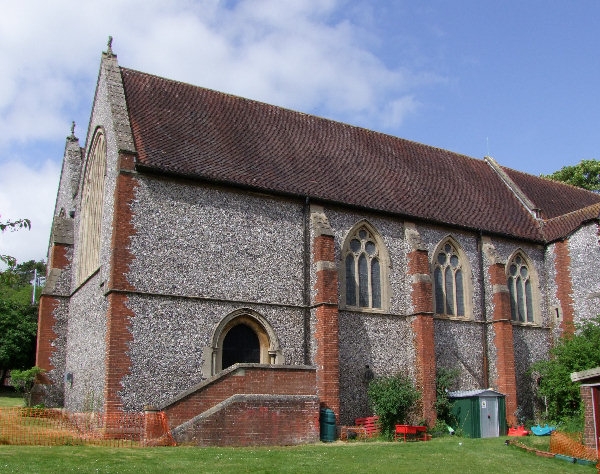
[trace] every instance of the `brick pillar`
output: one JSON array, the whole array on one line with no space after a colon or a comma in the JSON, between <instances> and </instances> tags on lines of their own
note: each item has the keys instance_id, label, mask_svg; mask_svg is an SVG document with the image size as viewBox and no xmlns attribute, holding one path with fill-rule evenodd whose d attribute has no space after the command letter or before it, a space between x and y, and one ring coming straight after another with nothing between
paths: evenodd
<instances>
[{"instance_id":1,"label":"brick pillar","mask_svg":"<svg viewBox=\"0 0 600 474\"><path fill-rule=\"evenodd\" d=\"M322 212L313 212L311 216L313 231L313 264L316 269L314 308L316 320L315 337L316 352L315 357L315 363L317 367L317 390L321 406L331 409L339 419L340 402L339 397L339 332L338 309L338 280L337 267L335 262L334 241L333 233L325 216Z\"/></svg>"},{"instance_id":2,"label":"brick pillar","mask_svg":"<svg viewBox=\"0 0 600 474\"><path fill-rule=\"evenodd\" d=\"M594 386L582 384L580 387L580 393L584 409L585 418L584 419L583 444L588 447L593 449L597 449L597 441L600 428L597 424L600 417L598 410L600 407L598 403L598 386Z\"/></svg>"},{"instance_id":3,"label":"brick pillar","mask_svg":"<svg viewBox=\"0 0 600 474\"><path fill-rule=\"evenodd\" d=\"M72 247L72 240L68 243L61 243L54 241L49 249L48 272L46 286L40 298L38 312L38 326L36 356L36 365L48 372L56 368L52 362L52 357L58 349L54 343L59 336L54 330L57 320L54 313L61 301L67 299L69 294L55 294L54 289L57 280L63 271L67 270L70 263L69 251ZM52 240L55 240L57 223L62 218L58 217L55 220ZM44 383L51 383L51 381L46 375L39 378Z\"/></svg>"},{"instance_id":4,"label":"brick pillar","mask_svg":"<svg viewBox=\"0 0 600 474\"><path fill-rule=\"evenodd\" d=\"M38 319L37 345L36 352L36 365L48 372L55 368L51 360L56 348L53 344L54 340L58 337L54 330L56 319L53 313L59 304L59 299L47 295L42 295L39 300ZM50 383L50 381L45 375L42 379L44 383Z\"/></svg>"},{"instance_id":5,"label":"brick pillar","mask_svg":"<svg viewBox=\"0 0 600 474\"><path fill-rule=\"evenodd\" d=\"M492 383L498 391L506 395L506 416L508 424L516 427L517 423L515 415L517 408L516 377L515 366L513 332L511 317L510 297L506 280L505 265L501 263L492 263L488 270L493 290L492 299L494 308L492 317L494 332L494 341L496 357L496 369L497 377Z\"/></svg>"},{"instance_id":6,"label":"brick pillar","mask_svg":"<svg viewBox=\"0 0 600 474\"><path fill-rule=\"evenodd\" d=\"M111 249L111 270L107 294L108 303L107 318L106 345L105 402L104 410L108 420L123 408L119 393L122 388L122 379L129 373L131 361L127 354L132 336L129 329L130 321L134 314L127 306L128 295L126 291L134 289L127 279L129 265L133 258L129 248L130 238L135 232L132 222L131 204L135 197L135 190L137 183L135 175L129 172L133 169L133 156L126 154L121 154L120 159L121 172L118 176L115 190L113 226Z\"/></svg>"},{"instance_id":7,"label":"brick pillar","mask_svg":"<svg viewBox=\"0 0 600 474\"><path fill-rule=\"evenodd\" d=\"M106 362L105 385L104 393L105 399L105 407L104 411L107 416L112 416L117 412L122 411L122 403L118 392L122 389L121 381L129 372L131 361L127 354L129 348L128 345L132 338L129 328L129 320L134 314L126 305L127 299L127 295L120 293L112 293L108 295L108 315L106 339Z\"/></svg>"},{"instance_id":8,"label":"brick pillar","mask_svg":"<svg viewBox=\"0 0 600 474\"><path fill-rule=\"evenodd\" d=\"M555 266L557 289L556 296L559 302L562 312L562 319L560 326L562 334L574 332L574 307L572 282L570 269L571 267L571 260L567 241L561 241L554 244L555 262Z\"/></svg>"},{"instance_id":9,"label":"brick pillar","mask_svg":"<svg viewBox=\"0 0 600 474\"><path fill-rule=\"evenodd\" d=\"M415 335L416 373L416 385L422 394L422 416L431 427L436 421L435 403L436 399L436 376L435 341L435 331L433 317L433 298L428 251L420 245L408 253L408 273L412 278L412 300L415 317L412 324L412 328ZM415 228L409 227L415 232Z\"/></svg>"}]
</instances>

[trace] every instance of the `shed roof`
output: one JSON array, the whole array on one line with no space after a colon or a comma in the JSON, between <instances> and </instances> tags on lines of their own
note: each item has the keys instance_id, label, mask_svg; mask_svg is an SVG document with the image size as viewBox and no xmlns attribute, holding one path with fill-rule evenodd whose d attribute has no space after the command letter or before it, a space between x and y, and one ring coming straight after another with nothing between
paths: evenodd
<instances>
[{"instance_id":1,"label":"shed roof","mask_svg":"<svg viewBox=\"0 0 600 474\"><path fill-rule=\"evenodd\" d=\"M457 391L449 392L447 394L449 398L462 398L485 397L504 397L505 395L491 389L478 389L474 390Z\"/></svg>"},{"instance_id":2,"label":"shed roof","mask_svg":"<svg viewBox=\"0 0 600 474\"><path fill-rule=\"evenodd\" d=\"M259 191L303 197L362 208L427 221L541 242L546 242L567 236L587 220L597 218L600 210L600 195L509 169L501 168L532 204L542 212L544 219L536 219L524 204L518 192L499 177L499 173L486 161L362 128L171 80L120 67L137 156L137 170L182 176L249 188Z\"/></svg>"},{"instance_id":3,"label":"shed roof","mask_svg":"<svg viewBox=\"0 0 600 474\"><path fill-rule=\"evenodd\" d=\"M599 384L600 382L600 367L594 368L578 372L574 372L570 374L570 377L573 382L577 382Z\"/></svg>"}]
</instances>

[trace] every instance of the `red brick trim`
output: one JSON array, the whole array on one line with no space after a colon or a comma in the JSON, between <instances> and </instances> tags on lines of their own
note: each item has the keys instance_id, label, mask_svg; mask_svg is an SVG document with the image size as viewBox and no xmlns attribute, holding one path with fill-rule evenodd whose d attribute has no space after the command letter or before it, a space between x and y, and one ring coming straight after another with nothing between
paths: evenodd
<instances>
[{"instance_id":1,"label":"red brick trim","mask_svg":"<svg viewBox=\"0 0 600 474\"><path fill-rule=\"evenodd\" d=\"M422 416L430 427L434 425L437 418L435 404L437 396L436 391L436 365L435 346L434 342L435 338L434 321L432 315L421 315L416 316L412 324L412 326L415 336L416 362L416 369L417 375L416 386L422 393L421 401L422 411Z\"/></svg>"},{"instance_id":2,"label":"red brick trim","mask_svg":"<svg viewBox=\"0 0 600 474\"><path fill-rule=\"evenodd\" d=\"M428 252L423 250L415 250L407 254L408 262L408 274L414 277L412 285L412 300L414 313L433 313L433 286L431 281Z\"/></svg>"},{"instance_id":3,"label":"red brick trim","mask_svg":"<svg viewBox=\"0 0 600 474\"><path fill-rule=\"evenodd\" d=\"M571 266L571 262L568 244L568 241L555 242L554 250L555 256L555 267L557 288L556 295L562 310L562 319L560 328L564 333L574 333L574 306L572 280L570 270Z\"/></svg>"},{"instance_id":4,"label":"red brick trim","mask_svg":"<svg viewBox=\"0 0 600 474\"><path fill-rule=\"evenodd\" d=\"M123 172L118 175L117 180L114 198L115 205L113 221L113 230L111 246L111 272L109 288L119 290L136 290L128 281L127 276L133 256L129 250L130 237L136 233L135 229L132 222L131 205L135 198L135 191L138 185L137 179L133 174ZM121 161L132 159L130 155L121 154Z\"/></svg>"},{"instance_id":5,"label":"red brick trim","mask_svg":"<svg viewBox=\"0 0 600 474\"><path fill-rule=\"evenodd\" d=\"M488 272L491 284L494 289L492 297L494 310L492 315L494 336L494 343L496 350L496 368L497 378L493 383L498 391L506 395L506 417L509 425L516 426L517 422L515 414L518 406L517 398L513 330L511 319L510 298L506 280L505 265L500 263L490 265Z\"/></svg>"},{"instance_id":6,"label":"red brick trim","mask_svg":"<svg viewBox=\"0 0 600 474\"><path fill-rule=\"evenodd\" d=\"M72 245L61 244L59 243L54 243L51 247L49 253L49 267L52 268L62 269L62 270L66 269L71 262L68 257L68 253L72 246Z\"/></svg>"},{"instance_id":7,"label":"red brick trim","mask_svg":"<svg viewBox=\"0 0 600 474\"><path fill-rule=\"evenodd\" d=\"M51 361L51 359L57 349L53 344L58 336L53 329L56 323L54 312L60 304L60 299L46 295L41 295L39 303L37 340L36 357L36 365L48 372L55 368ZM44 381L49 383L49 380Z\"/></svg>"},{"instance_id":8,"label":"red brick trim","mask_svg":"<svg viewBox=\"0 0 600 474\"><path fill-rule=\"evenodd\" d=\"M313 263L324 262L330 262L335 263L335 256L334 241L333 236L329 235L322 234L314 238L313 247Z\"/></svg>"},{"instance_id":9,"label":"red brick trim","mask_svg":"<svg viewBox=\"0 0 600 474\"><path fill-rule=\"evenodd\" d=\"M130 373L131 360L127 354L129 344L133 338L129 330L130 320L135 314L127 307L127 295L120 293L109 293L108 298L108 309L106 343L106 366L104 395L105 399L104 411L108 417L122 410L122 403L119 393L122 389L122 379Z\"/></svg>"},{"instance_id":10,"label":"red brick trim","mask_svg":"<svg viewBox=\"0 0 600 474\"><path fill-rule=\"evenodd\" d=\"M333 236L321 234L315 238L313 244L313 262L320 270L316 271L316 278L315 285L316 293L315 302L316 306L315 311L316 320L315 335L316 350L315 361L317 368L317 388L321 405L331 409L339 417L340 402L339 395L339 349L338 288L338 277L335 263L334 240Z\"/></svg>"},{"instance_id":11,"label":"red brick trim","mask_svg":"<svg viewBox=\"0 0 600 474\"><path fill-rule=\"evenodd\" d=\"M436 385L435 330L433 318L433 288L430 276L429 256L427 251L417 249L408 253L408 274L413 277L412 290L411 294L414 311L416 315L411 326L415 335L414 341L416 361L416 386L422 393L421 403L422 415L429 425L433 425L436 420L435 404L436 400Z\"/></svg>"},{"instance_id":12,"label":"red brick trim","mask_svg":"<svg viewBox=\"0 0 600 474\"><path fill-rule=\"evenodd\" d=\"M580 387L580 392L584 408L584 421L583 444L588 447L594 449L598 449L597 440L600 435L600 385L586 385L582 384Z\"/></svg>"},{"instance_id":13,"label":"red brick trim","mask_svg":"<svg viewBox=\"0 0 600 474\"><path fill-rule=\"evenodd\" d=\"M131 362L127 354L132 336L129 330L130 319L135 315L127 306L128 295L118 292L110 291L108 295L106 346L105 401L105 414L108 416L122 410L122 402L118 393L122 390L122 380L130 371ZM121 153L119 159L123 170L117 177L114 200L113 232L111 246L111 272L109 282L109 290L131 291L136 289L126 279L133 256L129 249L130 237L136 233L132 221L131 205L135 197L135 191L138 184L135 176L127 171L133 164L133 157L129 154Z\"/></svg>"}]
</instances>

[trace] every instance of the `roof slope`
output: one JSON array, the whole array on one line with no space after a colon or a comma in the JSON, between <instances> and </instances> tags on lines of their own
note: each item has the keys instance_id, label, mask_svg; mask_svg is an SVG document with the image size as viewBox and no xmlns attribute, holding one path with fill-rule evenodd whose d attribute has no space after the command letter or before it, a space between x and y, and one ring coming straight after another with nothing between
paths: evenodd
<instances>
[{"instance_id":1,"label":"roof slope","mask_svg":"<svg viewBox=\"0 0 600 474\"><path fill-rule=\"evenodd\" d=\"M136 149L138 168L249 187L262 191L302 196L381 211L409 217L537 241L545 241L541 226L486 162L444 150L333 121L127 69L121 67L121 72ZM505 170L542 209L549 205L551 215L572 209L582 199L573 187L552 183L550 192L540 188L549 187L548 180ZM555 196L568 194L568 205L554 204ZM600 202L600 197L585 191L587 201Z\"/></svg>"},{"instance_id":2,"label":"roof slope","mask_svg":"<svg viewBox=\"0 0 600 474\"><path fill-rule=\"evenodd\" d=\"M541 178L506 168L502 168L511 178L527 195L532 202L542 211L544 219L552 219L578 210L596 204L600 201L600 195L591 192L584 189L568 185L555 181L549 179Z\"/></svg>"}]
</instances>

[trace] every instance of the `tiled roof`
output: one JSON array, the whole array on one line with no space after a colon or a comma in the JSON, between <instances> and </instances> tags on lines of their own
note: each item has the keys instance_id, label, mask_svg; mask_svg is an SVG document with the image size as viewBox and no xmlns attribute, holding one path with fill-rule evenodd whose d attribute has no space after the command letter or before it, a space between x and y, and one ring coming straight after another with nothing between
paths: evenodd
<instances>
[{"instance_id":1,"label":"tiled roof","mask_svg":"<svg viewBox=\"0 0 600 474\"><path fill-rule=\"evenodd\" d=\"M590 192L586 190L547 179L541 178L510 169L504 168L504 170L536 206L537 208L541 209L544 219L550 219L573 212L586 207L591 206L600 202L600 195Z\"/></svg>"},{"instance_id":2,"label":"tiled roof","mask_svg":"<svg viewBox=\"0 0 600 474\"><path fill-rule=\"evenodd\" d=\"M542 229L545 240L549 242L568 236L584 223L596 219L600 216L600 203L596 203L596 204L550 219L544 221Z\"/></svg>"},{"instance_id":3,"label":"tiled roof","mask_svg":"<svg viewBox=\"0 0 600 474\"><path fill-rule=\"evenodd\" d=\"M497 174L485 161L410 141L333 121L127 69L121 67L124 89L136 148L138 169L202 179L270 192L303 197L371 209L410 218L469 228L541 242L546 240L541 227ZM578 203L600 203L600 197L588 192L507 169L508 174L549 217L576 210Z\"/></svg>"}]
</instances>

